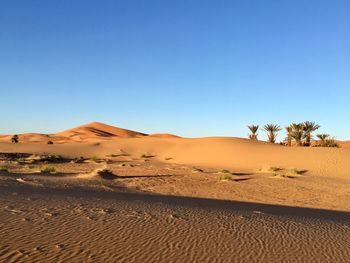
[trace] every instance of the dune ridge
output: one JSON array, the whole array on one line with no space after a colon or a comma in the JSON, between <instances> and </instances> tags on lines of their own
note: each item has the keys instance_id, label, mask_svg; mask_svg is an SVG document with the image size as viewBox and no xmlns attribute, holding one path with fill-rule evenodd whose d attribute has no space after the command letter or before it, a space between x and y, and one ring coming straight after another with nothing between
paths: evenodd
<instances>
[{"instance_id":1,"label":"dune ridge","mask_svg":"<svg viewBox=\"0 0 350 263\"><path fill-rule=\"evenodd\" d=\"M51 134L33 133L27 133L19 134L21 142L28 143L46 143L50 141L58 143L82 142L104 140L109 140L115 138L137 138L146 136L160 138L180 138L179 136L167 133L162 133L148 134L140 132L118 127L113 126L98 122L93 122L83 125L70 129L64 131ZM11 139L12 135L0 135L0 141L9 142Z\"/></svg>"},{"instance_id":2,"label":"dune ridge","mask_svg":"<svg viewBox=\"0 0 350 263\"><path fill-rule=\"evenodd\" d=\"M116 127L101 123L97 122L93 122L88 124L54 134L54 136L66 137L77 141L100 138L98 139L116 137L126 138L130 138L143 136L147 136L147 134L134 131L126 129Z\"/></svg>"}]
</instances>

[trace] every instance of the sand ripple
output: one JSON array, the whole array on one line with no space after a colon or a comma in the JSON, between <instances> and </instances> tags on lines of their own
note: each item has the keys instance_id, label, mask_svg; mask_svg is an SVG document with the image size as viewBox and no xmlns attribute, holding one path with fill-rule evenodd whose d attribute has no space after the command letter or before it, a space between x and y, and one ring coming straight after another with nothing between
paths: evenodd
<instances>
[{"instance_id":1,"label":"sand ripple","mask_svg":"<svg viewBox=\"0 0 350 263\"><path fill-rule=\"evenodd\" d=\"M2 191L0 195L2 202L0 208L0 262L181 262L335 262L347 262L350 257L350 233L349 222L300 216L296 217L276 215L256 209L241 211L225 207L206 207L201 200L197 203L187 203L180 199L173 202L163 202L133 197L120 198L122 194L106 198L93 196L50 195L34 192L18 193L14 196Z\"/></svg>"}]
</instances>

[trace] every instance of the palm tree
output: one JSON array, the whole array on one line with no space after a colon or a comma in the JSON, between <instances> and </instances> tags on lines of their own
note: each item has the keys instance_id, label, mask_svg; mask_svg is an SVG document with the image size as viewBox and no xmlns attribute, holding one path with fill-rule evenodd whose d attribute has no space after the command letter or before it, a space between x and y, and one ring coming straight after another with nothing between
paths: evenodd
<instances>
[{"instance_id":1,"label":"palm tree","mask_svg":"<svg viewBox=\"0 0 350 263\"><path fill-rule=\"evenodd\" d=\"M249 125L247 126L251 133L250 135L249 133L249 139L253 140L257 140L257 136L258 136L257 132L259 128L259 125Z\"/></svg>"},{"instance_id":2,"label":"palm tree","mask_svg":"<svg viewBox=\"0 0 350 263\"><path fill-rule=\"evenodd\" d=\"M285 141L286 139L287 146L289 146L289 148L292 144L292 130L293 132L292 126L289 126L285 127L285 128L287 135Z\"/></svg>"},{"instance_id":3,"label":"palm tree","mask_svg":"<svg viewBox=\"0 0 350 263\"><path fill-rule=\"evenodd\" d=\"M311 145L312 133L313 132L320 128L320 125L319 125L314 122L306 121L302 124L304 125L305 139L305 146L309 146Z\"/></svg>"},{"instance_id":4,"label":"palm tree","mask_svg":"<svg viewBox=\"0 0 350 263\"><path fill-rule=\"evenodd\" d=\"M326 134L317 134L316 137L320 140L321 144L324 144L327 139L329 139L330 135Z\"/></svg>"},{"instance_id":5,"label":"palm tree","mask_svg":"<svg viewBox=\"0 0 350 263\"><path fill-rule=\"evenodd\" d=\"M268 141L272 143L275 143L277 135L277 132L281 130L280 126L279 126L275 124L268 124L263 127L263 128L268 134Z\"/></svg>"},{"instance_id":6,"label":"palm tree","mask_svg":"<svg viewBox=\"0 0 350 263\"><path fill-rule=\"evenodd\" d=\"M299 123L299 124L294 123L292 124L291 125L291 130L292 128L291 137L296 141L297 145L298 146L302 146L302 141L305 136L304 128L304 124L303 123Z\"/></svg>"}]
</instances>

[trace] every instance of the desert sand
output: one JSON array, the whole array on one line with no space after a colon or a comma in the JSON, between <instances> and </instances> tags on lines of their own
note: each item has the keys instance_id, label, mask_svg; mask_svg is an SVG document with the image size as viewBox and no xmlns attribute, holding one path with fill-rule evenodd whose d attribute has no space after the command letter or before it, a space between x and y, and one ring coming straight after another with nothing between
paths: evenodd
<instances>
[{"instance_id":1,"label":"desert sand","mask_svg":"<svg viewBox=\"0 0 350 263\"><path fill-rule=\"evenodd\" d=\"M185 138L165 133L151 135L98 123L92 123L54 134L22 134L18 144L10 143L11 135L0 136L0 193L2 201L0 207L0 261L9 262L117 262L286 262L346 262L350 256L350 150L348 142L342 142L342 148L289 147L257 141L231 137Z\"/></svg>"}]
</instances>

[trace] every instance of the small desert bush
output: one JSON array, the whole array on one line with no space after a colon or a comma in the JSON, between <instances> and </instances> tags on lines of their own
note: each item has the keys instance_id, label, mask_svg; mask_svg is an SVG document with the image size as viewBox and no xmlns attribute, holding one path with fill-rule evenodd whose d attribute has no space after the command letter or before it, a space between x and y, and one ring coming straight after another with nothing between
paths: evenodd
<instances>
[{"instance_id":1,"label":"small desert bush","mask_svg":"<svg viewBox=\"0 0 350 263\"><path fill-rule=\"evenodd\" d=\"M35 167L35 165L33 165L29 164L29 165L24 166L29 169L34 169Z\"/></svg>"},{"instance_id":2,"label":"small desert bush","mask_svg":"<svg viewBox=\"0 0 350 263\"><path fill-rule=\"evenodd\" d=\"M268 170L271 172L277 172L283 170L281 168L277 167L270 167Z\"/></svg>"},{"instance_id":3,"label":"small desert bush","mask_svg":"<svg viewBox=\"0 0 350 263\"><path fill-rule=\"evenodd\" d=\"M83 163L85 160L85 158L81 156L79 157L74 159L73 161L76 163Z\"/></svg>"},{"instance_id":4,"label":"small desert bush","mask_svg":"<svg viewBox=\"0 0 350 263\"><path fill-rule=\"evenodd\" d=\"M150 158L155 157L155 155L147 154L143 154L142 153L141 158Z\"/></svg>"},{"instance_id":5,"label":"small desert bush","mask_svg":"<svg viewBox=\"0 0 350 263\"><path fill-rule=\"evenodd\" d=\"M199 168L193 168L192 171L193 173L204 172L204 170Z\"/></svg>"},{"instance_id":6,"label":"small desert bush","mask_svg":"<svg viewBox=\"0 0 350 263\"><path fill-rule=\"evenodd\" d=\"M9 167L6 165L0 165L0 171L8 172L9 171Z\"/></svg>"},{"instance_id":7,"label":"small desert bush","mask_svg":"<svg viewBox=\"0 0 350 263\"><path fill-rule=\"evenodd\" d=\"M314 145L314 147L325 147L338 148L341 146L334 140L336 139L327 139L323 141L321 141L319 142Z\"/></svg>"},{"instance_id":8,"label":"small desert bush","mask_svg":"<svg viewBox=\"0 0 350 263\"><path fill-rule=\"evenodd\" d=\"M43 173L54 173L56 172L56 168L55 167L45 166L41 168L40 172Z\"/></svg>"},{"instance_id":9,"label":"small desert bush","mask_svg":"<svg viewBox=\"0 0 350 263\"><path fill-rule=\"evenodd\" d=\"M96 156L92 156L90 159L91 161L98 162L98 158Z\"/></svg>"},{"instance_id":10,"label":"small desert bush","mask_svg":"<svg viewBox=\"0 0 350 263\"><path fill-rule=\"evenodd\" d=\"M219 179L224 181L228 181L232 180L232 178L231 174L226 173L222 175L221 175Z\"/></svg>"},{"instance_id":11,"label":"small desert bush","mask_svg":"<svg viewBox=\"0 0 350 263\"><path fill-rule=\"evenodd\" d=\"M121 153L115 154L111 154L105 156L107 157L125 157L130 156L130 154L126 152L121 151Z\"/></svg>"},{"instance_id":12,"label":"small desert bush","mask_svg":"<svg viewBox=\"0 0 350 263\"><path fill-rule=\"evenodd\" d=\"M49 162L60 162L64 160L65 159L61 156L57 154L50 154L46 156L44 156L42 157L42 161Z\"/></svg>"},{"instance_id":13,"label":"small desert bush","mask_svg":"<svg viewBox=\"0 0 350 263\"><path fill-rule=\"evenodd\" d=\"M104 169L99 169L95 170L96 175L102 178L102 179L113 180L117 179L118 177L117 175L113 173L113 171L107 168L102 168Z\"/></svg>"},{"instance_id":14,"label":"small desert bush","mask_svg":"<svg viewBox=\"0 0 350 263\"><path fill-rule=\"evenodd\" d=\"M291 176L296 175L301 175L306 172L301 170L295 169L290 169L288 170L287 171L288 175L293 175Z\"/></svg>"},{"instance_id":15,"label":"small desert bush","mask_svg":"<svg viewBox=\"0 0 350 263\"><path fill-rule=\"evenodd\" d=\"M46 142L48 143L46 144L52 145L54 143L50 140Z\"/></svg>"},{"instance_id":16,"label":"small desert bush","mask_svg":"<svg viewBox=\"0 0 350 263\"><path fill-rule=\"evenodd\" d=\"M231 174L232 173L228 170L225 169L220 172L223 173Z\"/></svg>"}]
</instances>

